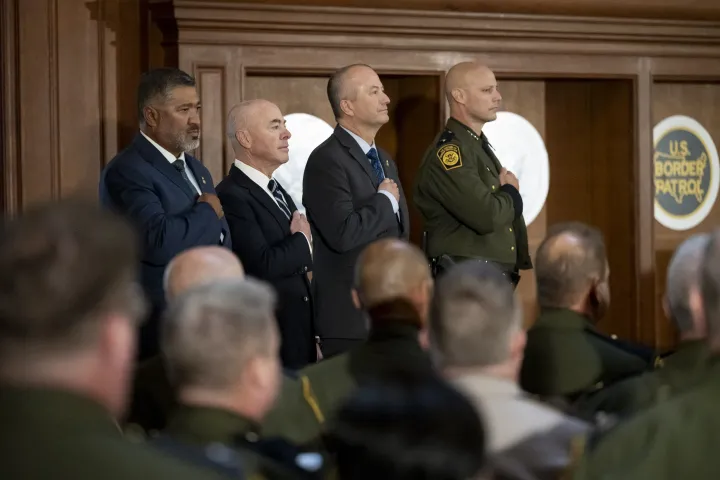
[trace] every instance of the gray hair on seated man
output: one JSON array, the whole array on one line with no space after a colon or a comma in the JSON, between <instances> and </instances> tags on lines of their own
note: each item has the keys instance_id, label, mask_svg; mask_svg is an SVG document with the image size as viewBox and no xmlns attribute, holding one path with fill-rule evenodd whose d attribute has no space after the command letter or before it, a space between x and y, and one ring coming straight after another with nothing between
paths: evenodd
<instances>
[{"instance_id":1,"label":"gray hair on seated man","mask_svg":"<svg viewBox=\"0 0 720 480\"><path fill-rule=\"evenodd\" d=\"M272 405L280 383L279 336L274 315L277 296L267 284L250 278L242 280L226 279L205 284L187 291L171 302L164 320L161 342L170 374L178 388L178 398L181 403L229 408L259 422Z\"/></svg>"},{"instance_id":2,"label":"gray hair on seated man","mask_svg":"<svg viewBox=\"0 0 720 480\"><path fill-rule=\"evenodd\" d=\"M706 336L706 326L698 316L693 316L690 305L690 297L693 287L698 285L704 252L710 240L710 234L698 234L688 238L676 249L670 261L667 272L666 291L663 303L665 314L675 325L680 335L682 341L700 339Z\"/></svg>"},{"instance_id":3,"label":"gray hair on seated man","mask_svg":"<svg viewBox=\"0 0 720 480\"><path fill-rule=\"evenodd\" d=\"M511 360L510 368L520 368L525 340L525 335L522 326L523 314L521 305L509 284L495 267L485 264L467 262L455 266L447 274L446 279L439 281L431 309L430 332L435 357L442 368L449 369L469 367L490 367L497 368Z\"/></svg>"}]
</instances>

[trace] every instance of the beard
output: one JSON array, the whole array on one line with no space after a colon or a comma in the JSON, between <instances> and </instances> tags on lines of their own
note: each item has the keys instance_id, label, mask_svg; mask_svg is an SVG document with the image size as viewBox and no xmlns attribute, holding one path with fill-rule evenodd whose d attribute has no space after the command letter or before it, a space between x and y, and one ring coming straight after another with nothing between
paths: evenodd
<instances>
[{"instance_id":1,"label":"beard","mask_svg":"<svg viewBox=\"0 0 720 480\"><path fill-rule=\"evenodd\" d=\"M200 143L200 130L191 130L189 131L185 130L177 133L173 140L175 146L177 150L184 152L192 151L198 148Z\"/></svg>"}]
</instances>

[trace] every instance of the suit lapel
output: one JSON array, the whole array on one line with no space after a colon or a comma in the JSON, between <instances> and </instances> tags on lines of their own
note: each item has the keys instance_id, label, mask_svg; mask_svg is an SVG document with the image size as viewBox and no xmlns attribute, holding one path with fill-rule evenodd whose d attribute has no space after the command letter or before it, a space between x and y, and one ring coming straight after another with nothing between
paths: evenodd
<instances>
[{"instance_id":1,"label":"suit lapel","mask_svg":"<svg viewBox=\"0 0 720 480\"><path fill-rule=\"evenodd\" d=\"M229 174L233 181L241 187L247 189L250 193L275 219L283 230L288 230L290 222L280 208L270 196L238 168L233 165L230 170Z\"/></svg>"},{"instance_id":2,"label":"suit lapel","mask_svg":"<svg viewBox=\"0 0 720 480\"><path fill-rule=\"evenodd\" d=\"M203 172L204 169L200 161L186 153L185 156L185 161L193 174L199 186L202 193L214 193L214 187L212 182L212 178L207 175Z\"/></svg>"},{"instance_id":3,"label":"suit lapel","mask_svg":"<svg viewBox=\"0 0 720 480\"><path fill-rule=\"evenodd\" d=\"M182 177L181 173L165 158L157 148L153 145L139 132L133 141L134 146L138 149L142 157L162 173L188 196L192 200L194 201L197 192L191 192L190 187Z\"/></svg>"},{"instance_id":4,"label":"suit lapel","mask_svg":"<svg viewBox=\"0 0 720 480\"><path fill-rule=\"evenodd\" d=\"M396 169L395 163L390 161L390 158L386 156L382 150L378 149L379 158L380 158L386 177L394 180L396 184L401 185L399 178L399 173ZM404 225L405 213L403 210L403 206L402 202L398 202L399 208L398 212L399 218L399 222L401 227L401 231L404 231Z\"/></svg>"},{"instance_id":5,"label":"suit lapel","mask_svg":"<svg viewBox=\"0 0 720 480\"><path fill-rule=\"evenodd\" d=\"M334 134L345 148L347 148L352 158L354 158L360 165L376 188L379 186L374 171L373 171L369 160L353 137L348 134L341 126L337 125L335 129Z\"/></svg>"},{"instance_id":6,"label":"suit lapel","mask_svg":"<svg viewBox=\"0 0 720 480\"><path fill-rule=\"evenodd\" d=\"M297 207L292 198L279 182L277 182L278 187L282 193L290 210L291 214L295 212L297 209Z\"/></svg>"}]
</instances>

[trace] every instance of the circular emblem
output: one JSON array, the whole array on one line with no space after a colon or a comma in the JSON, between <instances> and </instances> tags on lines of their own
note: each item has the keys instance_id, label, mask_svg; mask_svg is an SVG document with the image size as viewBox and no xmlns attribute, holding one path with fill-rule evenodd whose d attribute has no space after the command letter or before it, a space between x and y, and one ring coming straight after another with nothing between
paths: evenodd
<instances>
[{"instance_id":1,"label":"circular emblem","mask_svg":"<svg viewBox=\"0 0 720 480\"><path fill-rule=\"evenodd\" d=\"M497 113L497 119L484 125L483 130L502 165L517 176L520 187L520 193L523 200L523 214L526 224L530 225L541 212L547 197L549 186L549 160L547 151L541 135L530 122L520 115L510 112L502 111Z\"/></svg>"},{"instance_id":2,"label":"circular emblem","mask_svg":"<svg viewBox=\"0 0 720 480\"><path fill-rule=\"evenodd\" d=\"M448 152L443 155L443 160L442 158L443 163L449 166L452 166L456 164L459 160L459 158L457 154L453 152Z\"/></svg>"},{"instance_id":3,"label":"circular emblem","mask_svg":"<svg viewBox=\"0 0 720 480\"><path fill-rule=\"evenodd\" d=\"M655 149L654 153L655 219L664 226L673 230L685 230L695 227L705 219L711 210L718 195L720 165L716 148L709 133L694 119L684 116L671 116L658 123L653 131Z\"/></svg>"},{"instance_id":4,"label":"circular emblem","mask_svg":"<svg viewBox=\"0 0 720 480\"><path fill-rule=\"evenodd\" d=\"M310 114L302 113L293 113L285 116L287 127L291 134L289 141L289 161L277 169L274 176L287 191L300 211L305 212L302 202L303 182L304 171L309 157L313 150L328 138L333 132L333 127L323 120Z\"/></svg>"}]
</instances>

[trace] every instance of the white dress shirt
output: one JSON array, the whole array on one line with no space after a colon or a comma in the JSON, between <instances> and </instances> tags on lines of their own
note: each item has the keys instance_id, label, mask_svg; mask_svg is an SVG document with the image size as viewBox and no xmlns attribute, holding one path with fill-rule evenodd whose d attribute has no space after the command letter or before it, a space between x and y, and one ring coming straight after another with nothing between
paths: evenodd
<instances>
[{"instance_id":1,"label":"white dress shirt","mask_svg":"<svg viewBox=\"0 0 720 480\"><path fill-rule=\"evenodd\" d=\"M280 207L277 200L268 187L271 177L266 176L266 175L253 167L236 159L234 161L234 165L246 175L266 193L278 207L280 210ZM305 236L310 250L311 256L313 251L312 247L311 238L309 238L303 232L299 232ZM284 192L283 194L289 207L287 196Z\"/></svg>"},{"instance_id":2,"label":"white dress shirt","mask_svg":"<svg viewBox=\"0 0 720 480\"><path fill-rule=\"evenodd\" d=\"M375 145L375 142L371 145L359 136L344 127L341 127L354 138L362 150L365 155L369 152L371 148L375 148L379 158L379 151ZM387 197L391 202L394 214L397 214L399 210L399 206L398 202L395 198L390 192L384 190L378 191ZM372 163L370 159L367 157L368 162ZM382 169L382 163L381 166Z\"/></svg>"},{"instance_id":3,"label":"white dress shirt","mask_svg":"<svg viewBox=\"0 0 720 480\"><path fill-rule=\"evenodd\" d=\"M180 154L180 156L176 158L174 155L158 144L149 137L143 132L140 133L154 146L158 149L158 150L169 162L174 168L174 162L178 160L183 160L184 164L184 169L186 174L190 181L197 191L198 195L202 195L202 192L198 183L191 169L188 165L186 161L184 152Z\"/></svg>"}]
</instances>

